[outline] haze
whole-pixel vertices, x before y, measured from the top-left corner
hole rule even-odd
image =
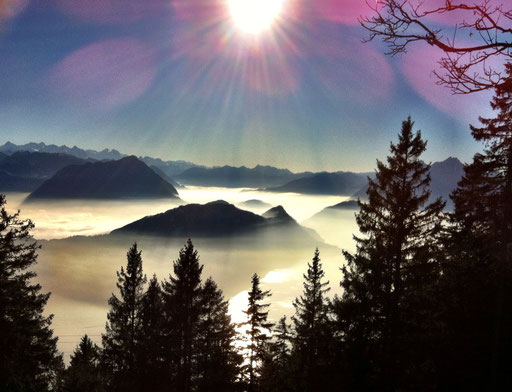
[[[246,305],[250,276],[256,271],[262,278],[265,288],[272,290],[270,316],[276,318],[293,312],[292,301],[302,291],[302,275],[313,255],[314,248],[318,246],[333,293],[339,293],[340,268],[344,261],[340,248],[353,249],[352,235],[356,229],[353,211],[334,211],[332,218],[310,218],[326,207],[348,199],[340,196],[317,196],[282,193],[261,192],[253,189],[241,189],[189,187],[180,191],[181,202],[163,200],[125,201],[68,201],[22,204],[26,194],[16,193],[7,194],[8,207],[10,211],[20,208],[23,216],[31,219],[37,224],[33,234],[42,244],[37,266],[38,278],[44,290],[53,292],[46,311],[55,315],[53,326],[59,339],[59,348],[68,356],[85,332],[99,344],[108,312],[107,300],[115,290],[116,272],[126,261],[126,252],[133,241],[137,241],[143,253],[144,271],[150,278],[155,273],[159,279],[167,279],[172,267],[172,263],[186,239],[162,240],[138,237],[115,239],[105,236],[100,236],[144,216],[159,213],[185,203],[204,203],[216,200],[225,200],[242,208],[260,214],[267,209],[240,206],[244,201],[258,199],[273,206],[282,205],[292,217],[305,226],[315,229],[325,242],[299,243],[285,233],[282,238],[267,238],[261,237],[216,239],[193,238],[205,267],[203,276],[212,276],[223,290],[227,298],[231,298],[230,308],[234,321],[242,321],[242,310]]]

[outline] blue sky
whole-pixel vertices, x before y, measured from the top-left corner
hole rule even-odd
[[[373,170],[376,158],[383,159],[403,120],[410,114],[429,142],[425,160],[434,161],[456,156],[466,161],[481,147],[471,139],[468,123],[476,123],[478,115],[489,115],[489,94],[453,97],[444,87],[437,86],[429,70],[436,66],[437,54],[428,48],[413,48],[407,55],[391,58],[384,55],[384,48],[377,43],[362,43],[365,33],[356,21],[362,10],[359,0],[318,0],[314,6],[303,0],[289,0],[272,26],[257,36],[239,31],[232,19],[227,0],[91,0],[76,2],[65,0],[9,0],[5,9],[0,11],[0,144],[8,140],[17,143],[36,141],[98,149],[115,148],[127,153],[173,159],[183,159],[206,165],[247,165],[266,164],[298,170]]]

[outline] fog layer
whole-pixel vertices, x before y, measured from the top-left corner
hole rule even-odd
[[[53,292],[46,311],[54,314],[53,328],[59,338],[59,347],[68,357],[78,342],[82,334],[87,333],[99,344],[106,320],[108,298],[115,292],[116,271],[126,264],[126,253],[133,242],[137,241],[142,253],[145,273],[150,277],[155,273],[160,280],[167,279],[172,270],[172,263],[187,238],[164,239],[130,236],[90,235],[103,234],[145,216],[173,208],[177,205],[165,200],[106,202],[79,201],[22,205],[25,194],[7,194],[8,209],[22,208],[22,217],[32,219],[36,225],[35,235],[42,245],[37,265],[38,279],[44,290]],[[340,269],[344,261],[340,247],[353,249],[351,238],[355,228],[353,211],[333,211],[333,215],[309,218],[326,207],[344,201],[343,197],[269,193],[243,189],[201,188],[195,187],[180,191],[180,197],[187,202],[202,203],[220,199],[239,205],[247,200],[256,199],[275,206],[282,205],[290,215],[303,224],[316,230],[325,241],[313,235],[310,240],[295,240],[286,230],[263,232],[249,237],[237,236],[220,239],[192,238],[204,265],[203,280],[211,275],[223,290],[226,298],[232,298],[230,309],[235,320],[243,318],[242,310],[246,305],[246,294],[252,274],[256,272],[261,276],[264,288],[272,290],[270,316],[275,319],[283,315],[293,313],[292,301],[302,291],[302,275],[306,270],[315,248],[319,247],[327,278],[331,281],[332,293],[339,293]],[[258,213],[264,212],[264,208],[240,207]]]

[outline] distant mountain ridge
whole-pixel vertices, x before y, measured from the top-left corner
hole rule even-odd
[[[4,145],[0,146],[0,152],[10,154],[19,151],[39,152],[50,153],[58,153],[70,155],[83,159],[91,158],[98,160],[118,160],[127,156],[114,149],[106,149],[99,151],[89,149],[85,150],[77,147],[78,146],[69,147],[65,145],[59,146],[52,144],[47,145],[43,142],[37,143],[32,142],[21,145],[17,145],[8,141]]]
[[[339,219],[340,214],[351,211],[356,213],[360,209],[358,201],[351,199],[352,200],[347,200],[331,206],[326,207],[309,218],[302,222],[302,223],[306,222],[306,225],[310,224],[316,220],[325,218],[330,219]]]
[[[85,159],[90,158],[96,160],[118,160],[129,155],[122,153],[115,149],[104,149],[100,151],[89,149],[83,149],[76,146],[70,147],[65,145],[59,146],[52,144],[48,145],[42,142],[38,143],[31,142],[21,145],[17,145],[8,141],[4,145],[0,146],[0,153],[10,155],[19,151],[57,153],[72,155],[78,158]],[[149,166],[156,166],[168,176],[173,177],[187,169],[198,165],[183,160],[171,161],[165,161],[161,159],[148,157],[138,157]]]
[[[367,183],[367,173],[340,172],[330,173],[326,172],[322,172],[291,181],[281,186],[272,188],[265,189],[274,192],[289,192],[307,194],[344,195],[350,195]]]
[[[293,218],[288,215],[282,206],[272,208],[262,216],[239,208],[223,200],[201,204],[187,204],[156,215],[148,216],[110,232],[114,235],[121,234],[133,234],[157,237],[220,237],[244,235],[262,231],[276,229],[278,233],[288,230],[296,236],[317,240],[317,234],[299,225]]]
[[[357,210],[360,208],[359,203],[357,200],[349,200],[338,203],[338,204],[327,207],[326,208],[326,209],[345,210]]]
[[[11,155],[7,155],[0,160],[0,191],[30,192],[34,190],[53,175],[63,168],[70,165],[79,165],[87,163],[90,159],[82,159],[69,155],[61,153],[46,153],[38,152],[18,151]]]
[[[287,169],[281,169],[270,166],[257,165],[253,168],[248,168],[244,166],[238,167],[225,165],[221,167],[214,167],[210,168],[204,167],[197,167],[189,168],[175,178],[185,185],[211,186],[226,187],[246,187],[257,188],[275,186],[283,184],[294,179],[313,174],[309,172],[301,173],[294,173]]]
[[[27,197],[27,201],[62,199],[107,199],[178,198],[178,193],[176,189],[135,156],[129,156],[116,161],[101,161],[79,165],[66,166],[45,182]]]
[[[201,186],[236,187],[258,188],[262,190],[274,192],[291,192],[305,194],[338,195],[349,196],[366,199],[367,177],[372,177],[375,173],[335,172],[324,172],[316,173],[308,172],[294,173],[287,169],[282,169],[270,166],[257,165],[253,168],[228,166],[216,167],[206,167],[183,161],[164,161],[158,158],[144,157],[138,159],[151,167],[161,178],[177,187],[181,184]],[[0,154],[14,155],[22,151],[28,151],[34,153],[67,154],[79,159],[98,160],[118,160],[127,156],[114,149],[105,149],[101,151],[84,150],[75,146],[71,148],[66,146],[47,145],[43,143],[28,143],[20,146],[7,141],[0,149]],[[433,196],[442,196],[451,205],[449,198],[450,192],[454,190],[463,173],[463,164],[456,158],[449,158],[441,162],[432,163],[431,170],[432,181],[431,186]],[[30,191],[41,184],[43,176],[21,176],[10,171],[2,170],[1,165],[8,157],[0,155],[0,190]]]
[[[62,153],[50,153],[36,152],[18,151],[0,161],[0,170],[8,173],[12,175],[35,178],[48,178],[52,176],[61,169],[69,165],[77,165],[84,164],[92,160],[83,159],[70,155]]]
[[[431,182],[430,186],[431,194],[431,200],[440,197],[447,202],[447,208],[449,209],[453,208],[453,203],[450,198],[450,194],[455,190],[464,173],[464,165],[458,158],[450,157],[442,161],[432,163],[430,170]],[[366,185],[352,195],[354,198],[367,199],[366,191],[369,186]]]
[[[449,195],[454,191],[464,174],[464,164],[457,159],[458,158],[450,157],[442,162],[436,162],[431,165],[430,174],[432,180],[430,186],[433,195],[437,197],[441,197],[449,202]]]

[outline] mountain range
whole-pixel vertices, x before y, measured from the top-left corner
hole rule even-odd
[[[44,199],[119,199],[142,198],[178,198],[178,191],[135,156],[129,156],[115,161],[105,161],[66,166],[42,184],[28,196],[27,201],[34,201]]]
[[[326,209],[335,210],[357,210],[360,208],[357,200],[347,200],[331,206],[327,207],[326,208]]]
[[[306,194],[344,195],[351,195],[367,183],[367,178],[368,174],[364,173],[340,172],[333,173],[323,172],[290,181],[282,186],[265,189],[274,192],[290,192]]]
[[[6,155],[0,159],[0,191],[15,191],[28,192],[32,191],[64,167],[71,165],[79,165],[87,163],[88,160],[79,158],[61,153],[49,153],[37,152],[19,151],[10,155]]]
[[[183,161],[164,161],[157,158],[138,158],[148,166],[175,189],[182,184],[201,186],[236,187],[258,188],[265,191],[278,192],[292,192],[306,194],[337,195],[350,195],[354,198],[366,199],[367,177],[372,177],[373,173],[338,172],[330,173],[326,172],[314,173],[310,172],[294,173],[286,169],[258,165],[253,168],[228,166],[208,168]],[[118,151],[106,149],[101,151],[85,150],[75,147],[48,145],[41,143],[28,143],[24,145],[18,145],[8,142],[0,147],[0,158],[0,191],[32,191],[61,169],[70,164],[80,164],[98,159],[103,160],[121,159],[126,156]],[[432,197],[442,197],[447,200],[450,208],[449,195],[455,188],[463,173],[463,165],[457,158],[449,158],[441,162],[436,162],[431,165]]]
[[[430,185],[431,195],[431,200],[440,197],[447,202],[447,208],[450,209],[454,207],[450,197],[451,192],[456,189],[457,185],[464,173],[464,164],[457,159],[458,158],[450,157],[445,160],[440,162],[435,162],[431,165],[430,172],[431,181]],[[366,184],[351,196],[354,198],[367,199],[366,191],[368,187]]]
[[[193,167],[186,170],[175,178],[176,180],[187,185],[227,187],[245,187],[258,188],[275,186],[284,184],[294,179],[313,174],[309,172],[301,173],[294,173],[287,169],[281,169],[270,166],[266,166],[258,165],[253,168],[226,166],[209,168],[203,167]]]
[[[52,144],[48,145],[42,142],[38,143],[28,143],[21,145],[17,145],[8,141],[4,145],[0,146],[0,153],[10,155],[18,151],[57,153],[70,155],[78,158],[85,159],[90,158],[96,160],[118,160],[129,155],[120,152],[114,149],[104,149],[100,151],[89,149],[82,149],[76,146],[70,147],[64,145],[60,146]],[[168,176],[173,177],[187,169],[198,165],[192,163],[180,160],[174,161],[167,161],[157,158],[146,157],[138,157],[149,166],[155,166],[162,170]]]
[[[0,152],[11,154],[18,151],[20,151],[54,153],[66,154],[83,159],[91,158],[97,160],[117,160],[123,158],[127,154],[123,154],[114,149],[105,149],[101,151],[97,151],[89,149],[85,150],[77,147],[78,146],[69,147],[64,145],[60,146],[52,144],[47,145],[43,142],[37,143],[32,142],[21,145],[17,145],[8,141],[4,145],[0,146]]]

